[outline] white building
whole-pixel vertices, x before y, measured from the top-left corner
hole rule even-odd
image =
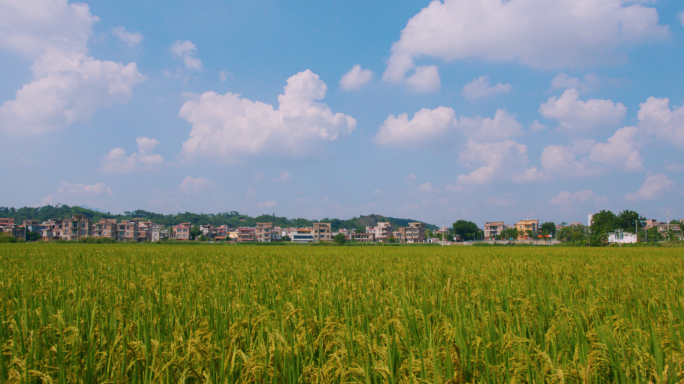
[[[637,243],[637,235],[626,232],[618,231],[620,232],[613,232],[609,233],[608,238],[608,243],[628,244]]]

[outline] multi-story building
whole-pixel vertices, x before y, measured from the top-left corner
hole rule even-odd
[[[200,230],[205,238],[209,240],[214,240],[216,237],[218,232],[217,228],[213,225],[200,225]]]
[[[505,228],[504,222],[486,222],[484,228],[484,236],[485,240],[494,240],[498,236],[502,234]]]
[[[17,226],[16,226],[13,218],[0,218],[0,232],[3,232],[13,237],[17,237],[16,234],[17,230]]]
[[[298,243],[310,243],[314,242],[313,228],[309,227],[305,228],[299,228],[291,232],[291,241]]]
[[[79,215],[73,215],[71,219],[63,219],[61,227],[62,229],[62,234],[61,238],[68,241],[78,241],[80,238],[92,236],[92,220],[84,215],[77,214]]]
[[[253,228],[248,228],[242,227],[244,228],[238,228],[237,231],[237,242],[254,242],[255,240],[255,229]]]
[[[538,231],[539,227],[539,220],[533,220],[525,219],[527,220],[522,220],[515,224],[515,227],[518,231],[519,236],[517,237],[520,239],[531,237],[535,237]]]
[[[374,233],[367,232],[365,233],[357,233],[355,232],[350,234],[351,240],[360,243],[371,243],[375,242]]]
[[[411,222],[408,227],[404,228],[404,242],[409,243],[421,243],[425,241],[425,224],[421,222]]]
[[[313,223],[313,242],[330,242],[332,239],[332,229],[330,223]]]
[[[132,221],[127,221],[123,222],[119,225],[119,229],[123,226],[123,236],[119,236],[119,241],[130,242],[139,242],[139,238],[138,233],[139,230],[138,225],[138,221],[130,220]],[[121,231],[119,230],[119,234]]]
[[[187,241],[191,239],[191,233],[190,235],[191,227],[191,223],[181,223],[173,227],[173,238],[177,240],[180,240]]]
[[[165,239],[170,239],[172,236],[171,230],[163,228],[163,226],[159,226],[159,227],[151,229],[150,232],[150,241],[156,242]]]
[[[391,223],[387,222],[380,222],[374,227],[367,227],[367,232],[373,232],[375,237],[376,241],[383,242],[389,240],[389,238],[393,236],[393,227]]]
[[[92,236],[97,237],[104,237],[111,238],[115,240],[119,240],[117,233],[117,226],[116,219],[101,219],[98,223],[93,224]]]
[[[273,242],[272,235],[273,223],[257,223],[255,231],[255,242]]]
[[[399,227],[399,228],[393,231],[393,236],[396,242],[401,243],[406,243],[406,228],[404,227]]]

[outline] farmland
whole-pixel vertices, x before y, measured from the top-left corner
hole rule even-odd
[[[678,249],[652,248],[590,249],[584,248],[444,247],[172,246],[152,245],[12,244],[0,246],[0,382],[103,382],[166,383],[189,382],[240,383],[334,383],[597,382],[672,383],[684,380],[684,252]]]

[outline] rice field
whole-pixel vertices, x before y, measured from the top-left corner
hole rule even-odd
[[[684,252],[678,249],[648,248],[381,247],[199,246],[43,244],[10,244],[0,246],[0,382],[19,383],[564,383],[675,383],[684,381]]]

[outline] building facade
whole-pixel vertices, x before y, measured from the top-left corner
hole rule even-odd
[[[273,224],[271,223],[257,223],[255,230],[256,237],[255,241],[260,242],[272,242]]]
[[[530,237],[536,237],[539,227],[539,220],[533,220],[525,219],[527,220],[522,220],[515,224],[515,227],[518,231],[519,236],[517,237],[520,239],[524,239]]]
[[[504,222],[486,222],[484,226],[484,236],[485,240],[494,240],[498,236],[502,235],[505,228]]]
[[[411,222],[408,227],[404,228],[404,242],[409,243],[421,243],[425,242],[425,224],[421,222]]]
[[[313,223],[313,242],[330,242],[332,239],[332,229],[330,223]]]

